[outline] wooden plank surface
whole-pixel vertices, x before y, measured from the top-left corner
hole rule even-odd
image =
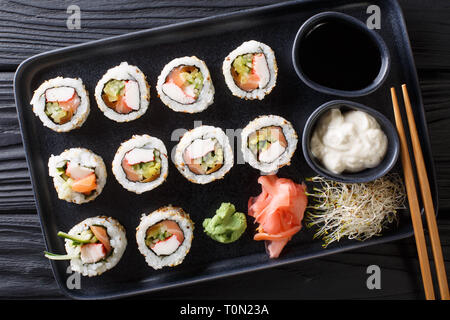
[[[66,9],[73,1],[0,1],[0,276],[0,298],[61,298],[60,293],[53,278],[49,263],[42,256],[44,245],[38,219],[34,211],[34,201],[14,105],[13,86],[14,72],[20,62],[31,55],[70,45],[152,27],[270,4],[278,2],[273,0],[209,1],[121,1],[105,0],[95,1],[89,0],[75,1],[81,7],[82,25],[81,30],[68,30],[66,26]],[[393,298],[408,299],[423,298],[414,244],[411,238],[400,241],[273,269],[168,291],[147,296],[151,298],[247,298],[260,299],[275,298],[300,299],[329,298]],[[447,1],[403,0],[399,2],[403,7],[420,81],[438,177],[440,209],[439,224],[446,263],[449,273],[450,239],[450,221],[447,214],[450,209],[450,149],[448,145],[450,122],[450,27],[450,7]],[[365,285],[366,269],[369,264],[378,264],[382,271],[382,290],[368,290]]]

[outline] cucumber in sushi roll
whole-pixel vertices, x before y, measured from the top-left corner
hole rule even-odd
[[[177,168],[183,176],[193,183],[204,184],[209,183],[217,179],[221,179],[232,167],[234,163],[234,158],[232,149],[228,138],[222,129],[211,126],[200,126],[185,133],[177,145],[174,160]]]
[[[33,107],[33,111],[40,119],[45,126],[57,132],[66,132],[82,126],[86,120],[90,112],[90,105],[88,92],[86,90],[81,79],[75,78],[69,78],[57,77],[46,81],[39,86],[35,91],[30,103]]]
[[[100,216],[89,218],[74,226],[68,233],[62,232],[57,232],[59,236],[65,239],[65,244],[66,254],[62,255],[45,252],[45,256],[52,260],[70,260],[70,264],[72,271],[81,273],[82,275],[91,277],[100,275],[118,264],[127,246],[127,241],[124,227],[116,220],[110,217]]]
[[[274,52],[270,47],[263,43],[253,40],[245,42],[229,54],[223,61],[222,69],[226,83],[232,94],[240,98],[253,100],[257,99],[261,100],[272,91],[276,84],[278,70]]]
[[[160,98],[164,104],[173,110],[179,112],[194,113],[201,112],[214,102],[214,87],[212,83],[209,71],[205,63],[196,57],[187,57],[177,58],[168,63],[163,69],[158,79],[157,86],[157,91]]]
[[[194,225],[188,214],[183,211],[183,209],[176,207],[168,206],[159,209],[147,215],[142,215],[140,224],[137,228],[136,237],[138,248],[141,253],[145,258],[148,265],[155,269],[160,269],[166,266],[175,266],[182,263],[190,249],[193,236]]]
[[[273,115],[267,115],[258,117],[249,123],[241,132],[241,149],[245,161],[255,168],[260,170],[263,174],[274,173],[279,168],[290,164],[290,161],[296,149],[298,138],[296,133],[291,123],[282,117]]]
[[[106,182],[107,174],[105,165],[101,157],[95,154],[90,150],[82,148],[72,148],[65,151],[59,155],[52,155],[48,162],[49,174],[53,179],[55,188],[60,199],[79,204],[85,203],[93,200],[101,193]]]
[[[126,62],[122,62],[119,66],[114,67],[108,70],[98,83],[95,89],[95,97],[98,106],[106,117],[117,122],[126,122],[134,120],[142,116],[147,110],[150,99],[150,90],[145,76],[138,67],[130,65]]]
[[[127,190],[140,194],[146,191],[152,190],[164,182],[168,174],[168,160],[166,147],[160,139],[146,135],[134,135],[131,139],[121,144],[114,158],[112,165],[112,170],[118,182]]]

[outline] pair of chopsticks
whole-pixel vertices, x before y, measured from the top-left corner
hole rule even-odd
[[[446,273],[437,225],[435,212],[427,173],[414,117],[406,85],[403,83],[402,88],[403,97],[409,128],[418,178],[429,232],[439,288],[440,296],[442,300],[449,300],[450,298]],[[401,159],[403,168],[405,183],[411,215],[418,255],[425,295],[427,300],[435,300],[435,295],[433,287],[433,283],[425,240],[421,214],[413,171],[404,128],[395,90],[392,86],[391,93],[396,125],[399,136],[401,147]]]

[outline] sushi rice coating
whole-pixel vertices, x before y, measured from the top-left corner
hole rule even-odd
[[[169,206],[163,207],[147,215],[142,214],[141,221],[137,228],[136,237],[138,248],[148,265],[155,269],[160,269],[166,266],[172,267],[181,264],[188,253],[190,249],[193,237],[194,224],[187,213],[186,214],[182,208]],[[171,220],[176,222],[184,234],[184,239],[183,241],[174,253],[164,256],[159,256],[146,245],[146,231],[152,226],[164,220]]]
[[[166,179],[168,175],[168,161],[167,150],[164,144],[160,139],[146,135],[133,135],[132,138],[122,143],[117,151],[112,164],[112,170],[115,177],[120,184],[126,189],[137,194],[152,190],[162,184]],[[125,172],[122,166],[122,161],[126,154],[126,153],[135,148],[143,148],[141,147],[154,148],[160,152],[161,164],[161,171],[158,178],[150,182],[135,182],[128,180]]]
[[[86,148],[72,148],[66,150],[59,155],[51,155],[48,162],[49,174],[53,178],[53,182],[59,199],[78,204],[89,202],[95,199],[102,191],[105,184],[106,184],[107,174],[106,168],[102,158]],[[96,188],[91,195],[87,196],[81,193],[71,190],[67,190],[66,185],[66,181],[61,177],[61,173],[57,169],[62,166],[63,166],[66,161],[71,161],[85,167],[93,169],[96,176]]]
[[[272,91],[276,84],[278,69],[274,52],[270,47],[263,43],[254,40],[250,40],[243,43],[237,48],[228,54],[223,62],[222,69],[226,84],[234,96],[244,99],[252,100],[257,99],[261,100]],[[256,54],[263,53],[265,57],[269,69],[270,79],[268,83],[264,88],[260,88],[250,91],[246,91],[240,88],[235,82],[231,71],[234,60],[238,57],[250,53]]]
[[[290,165],[290,161],[296,149],[298,141],[298,137],[291,123],[282,117],[274,115],[267,115],[265,116],[260,116],[250,122],[241,132],[241,150],[244,160],[253,167],[265,174],[274,173],[280,168],[286,165]],[[274,161],[270,163],[262,162],[258,160],[253,152],[248,148],[248,137],[254,132],[262,128],[272,126],[277,126],[282,128],[285,137],[288,143],[286,150]]]
[[[103,260],[93,263],[83,263],[81,258],[75,258],[70,260],[70,264],[72,271],[78,272],[85,276],[91,277],[101,275],[101,274],[117,265],[121,258],[126,248],[127,244],[125,229],[118,221],[113,218],[104,216],[99,216],[95,217],[89,218],[74,226],[68,233],[71,235],[77,235],[84,231],[89,230],[90,225],[97,225],[105,227],[110,240],[110,244],[112,248],[111,254]],[[79,246],[72,246],[72,240],[66,239],[65,242],[65,247],[68,255],[75,255],[79,249]]]
[[[137,119],[146,113],[150,99],[150,87],[146,81],[146,77],[138,67],[130,65],[126,62],[122,62],[119,66],[114,67],[108,70],[97,84],[95,90],[95,97],[98,107],[104,114],[108,118],[117,122],[128,122]],[[113,79],[118,80],[132,80],[138,82],[140,98],[139,109],[122,115],[106,105],[102,97],[103,89],[108,82]]]
[[[194,56],[190,57],[183,57],[174,59],[165,66],[159,75],[156,88],[161,101],[168,107],[176,112],[195,113],[203,111],[214,102],[214,96],[215,90],[211,78],[210,73],[205,63],[205,62]],[[203,85],[196,102],[189,104],[183,104],[172,99],[165,94],[162,88],[168,76],[173,69],[182,65],[193,66],[199,69],[203,77]]]
[[[56,132],[67,132],[82,126],[86,120],[90,112],[90,104],[89,95],[81,79],[77,78],[69,78],[57,77],[46,81],[39,86],[34,92],[32,99],[30,103],[33,107],[33,112],[39,117],[43,124],[45,126]],[[80,103],[72,117],[67,123],[61,124],[53,122],[45,112],[46,102],[45,93],[47,89],[56,88],[58,87],[68,87],[73,88],[80,99]]]
[[[180,140],[176,148],[174,163],[179,171],[185,178],[194,183],[201,184],[206,184],[224,177],[232,167],[234,163],[234,155],[228,138],[222,129],[217,127],[203,125],[186,132]],[[206,139],[208,138],[215,138],[219,142],[223,149],[223,164],[221,168],[213,173],[202,175],[196,174],[190,170],[183,157],[186,148],[196,139]]]

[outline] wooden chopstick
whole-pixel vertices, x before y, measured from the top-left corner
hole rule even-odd
[[[419,138],[413,113],[406,85],[403,83],[402,88],[403,96],[408,122],[411,139],[415,161],[424,208],[432,249],[435,264],[441,299],[444,300],[449,300],[449,290],[447,277],[443,257],[439,234],[436,220],[436,216],[431,194],[430,186]]]
[[[408,199],[416,244],[425,294],[426,300],[435,300],[435,297],[431,273],[425,239],[421,216],[417,193],[412,166],[409,154],[406,137],[400,112],[396,95],[395,88],[391,87],[391,94],[395,118],[396,125],[400,141],[401,149],[401,159],[404,175],[405,183]]]

